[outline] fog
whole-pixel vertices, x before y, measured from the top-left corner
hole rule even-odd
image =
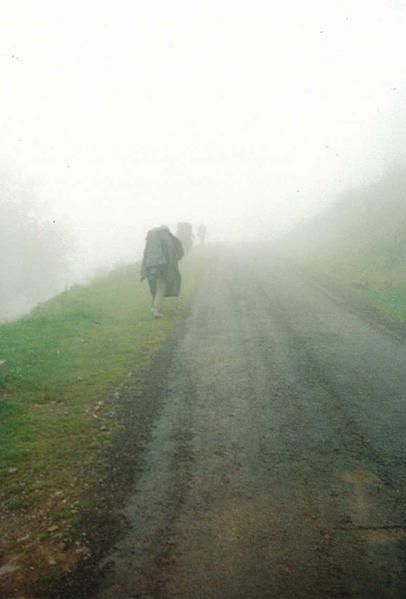
[[[5,189],[0,206],[18,203],[22,221],[27,217],[42,224],[42,236],[54,248],[55,238],[43,223],[53,223],[60,237],[59,250],[48,253],[67,257],[43,272],[60,287],[90,274],[97,268],[139,258],[146,232],[151,226],[185,221],[206,223],[213,241],[273,239],[322,210],[345,190],[379,179],[392,163],[405,161],[406,77],[405,3],[400,1],[259,1],[128,1],[68,2],[3,0],[0,27],[0,64],[2,79],[0,170]],[[15,228],[15,238],[2,250],[10,256],[9,271],[16,272],[18,232]],[[12,180],[29,190],[21,194]],[[44,255],[38,251],[38,262],[44,263]],[[51,274],[63,269],[63,277]]]

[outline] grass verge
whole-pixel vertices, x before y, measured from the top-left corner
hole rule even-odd
[[[308,254],[304,252],[301,256],[293,255],[293,259],[303,268],[311,273],[328,281],[336,288],[345,290],[367,304],[378,313],[382,314],[395,321],[406,322],[406,270],[403,264],[389,266],[384,263],[381,256],[376,256],[375,260],[361,256],[350,256],[346,259],[339,259],[340,252],[335,255],[324,255],[322,251],[317,254]]]
[[[122,424],[117,416],[120,408],[120,392],[123,381],[137,383],[146,371],[155,352],[185,317],[186,309],[197,283],[203,263],[203,257],[197,253],[184,261],[182,298],[166,300],[164,319],[153,321],[150,311],[150,299],[146,283],[140,284],[138,266],[121,267],[85,286],[76,286],[38,307],[29,316],[0,326],[0,359],[5,361],[0,381],[0,590],[8,597],[31,597],[29,589],[42,577],[69,571],[86,550],[85,544],[75,537],[75,524],[84,508],[87,483],[82,474],[91,466],[96,470],[103,469],[102,453],[111,445]]]

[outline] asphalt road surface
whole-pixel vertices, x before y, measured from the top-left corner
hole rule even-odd
[[[211,261],[197,295],[183,335],[171,350],[169,376],[161,384],[161,407],[152,424],[150,439],[137,462],[136,482],[121,513],[126,517],[126,532],[98,565],[101,576],[93,599],[265,599],[406,597],[406,348],[404,336],[378,322],[300,273],[293,271],[280,259],[270,260],[232,250]]]

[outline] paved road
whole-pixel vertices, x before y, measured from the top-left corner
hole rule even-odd
[[[169,379],[162,382],[162,406],[138,468],[137,481],[123,512],[127,520],[127,532],[98,566],[104,574],[94,599],[249,599],[406,597],[406,346],[403,338],[365,317],[304,276],[290,271],[281,259],[266,262],[254,255],[244,257],[236,251],[213,261],[205,274],[183,337],[173,351]]]

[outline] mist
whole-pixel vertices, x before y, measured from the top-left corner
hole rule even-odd
[[[3,305],[15,302],[17,312],[73,282],[84,280],[98,269],[136,260],[141,254],[147,229],[165,223],[175,230],[177,221],[207,224],[211,242],[272,241],[326,209],[344,190],[377,182],[394,162],[406,162],[405,150],[406,86],[405,4],[396,1],[324,2],[227,2],[136,2],[60,3],[5,0],[0,25],[0,63],[3,80],[1,125],[0,170],[8,174],[2,187],[3,251],[16,283],[4,277]],[[26,226],[35,238],[25,250],[42,269],[35,270],[21,255]],[[13,180],[30,191],[12,195]]]
[[[0,264],[1,295],[0,300],[0,318],[12,318],[21,315],[37,303],[46,299],[59,291],[70,282],[70,236],[54,221],[50,221],[46,215],[47,209],[39,200],[32,185],[24,181],[18,180],[3,172],[0,176],[0,209],[1,213],[0,232],[0,252],[3,258]]]

